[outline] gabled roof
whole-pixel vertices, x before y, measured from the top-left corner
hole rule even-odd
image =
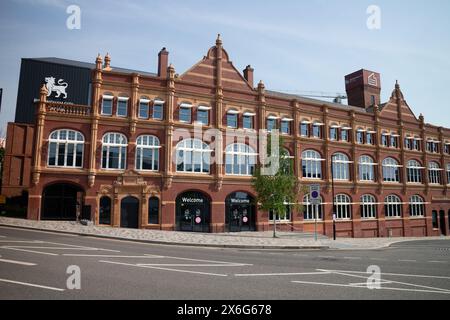
[[[238,70],[234,67],[233,63],[229,60],[229,54],[222,48],[222,43],[219,36],[216,41],[216,46],[211,47],[205,57],[184,73],[179,77],[181,80],[213,86],[217,85],[217,80],[218,76],[217,71],[218,57],[220,54],[222,58],[221,67],[221,77],[222,87],[225,88],[235,89],[252,92],[254,89]]]

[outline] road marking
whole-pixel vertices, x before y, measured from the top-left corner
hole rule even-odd
[[[136,256],[116,255],[104,255],[98,254],[100,255],[81,254],[62,254],[63,256],[82,257],[94,257],[113,258],[144,258],[142,259],[149,258],[163,258],[163,256],[151,255]]]
[[[382,286],[381,288],[376,290],[386,290],[405,291],[420,292],[433,293],[450,294],[450,291],[431,290],[415,289],[400,288],[386,287]],[[325,283],[317,282],[297,281],[291,281],[293,283],[308,284],[321,285],[328,286],[349,287],[354,288],[369,289],[366,287],[360,286],[356,286],[349,284],[345,284]]]
[[[66,291],[63,289],[40,285],[29,283],[16,281],[5,279],[0,279],[0,282],[4,282],[9,283],[18,284],[26,286],[34,287],[51,290],[58,291]]]
[[[114,252],[119,253],[120,251],[118,250],[106,249],[94,247],[83,246],[67,244],[65,243],[50,242],[46,242],[44,243],[60,245],[64,246],[80,248],[88,248],[93,249],[110,252]]]
[[[409,277],[428,278],[442,279],[446,279],[450,280],[450,277],[444,276],[437,276],[421,275],[407,274],[389,273],[383,272],[382,275],[387,275],[398,276]],[[337,272],[348,273],[363,274],[367,274],[367,272],[362,271],[358,271],[338,270],[322,269],[318,269],[316,270],[322,271],[333,272],[331,273]]]
[[[343,257],[343,259],[356,260],[363,259],[360,257]]]
[[[161,256],[164,258],[176,259],[181,260],[193,261],[197,261],[211,263],[228,264],[237,264],[234,262],[221,261],[211,260],[198,259],[190,258],[175,257],[171,256]]]
[[[44,241],[32,240],[28,241],[20,240],[21,241],[15,240],[0,240],[0,243],[44,243]]]
[[[433,287],[408,283],[391,280],[387,280],[393,283],[399,284],[403,285],[416,287],[441,291],[450,293],[450,290],[446,289]],[[368,280],[370,275],[364,276],[359,276],[354,274],[350,274],[342,272],[331,272],[334,274],[342,275],[350,277],[362,278]],[[325,271],[330,271],[328,270],[316,269],[318,270]],[[413,291],[417,289],[409,289]]]
[[[387,261],[387,259],[383,258],[370,258],[370,260],[377,261]]]
[[[117,262],[100,260],[99,262],[121,265],[137,267],[144,268],[155,269],[169,271],[175,272],[188,273],[206,275],[217,276],[226,277],[229,275],[223,274],[210,273],[195,271],[181,270],[166,268],[150,266],[141,266],[134,264],[123,263]]]
[[[158,266],[177,267],[229,267],[248,266],[253,266],[249,264],[135,264],[138,266]]]
[[[33,263],[26,262],[13,260],[4,259],[0,259],[0,262],[2,262],[16,264],[28,266],[34,266],[37,264]]]
[[[11,247],[15,248],[36,249],[43,249],[62,250],[79,250],[84,251],[82,250],[91,251],[99,251],[103,249],[92,248],[82,247],[78,248],[72,247],[66,248],[68,247],[50,247],[32,246],[1,246],[6,248]]]
[[[44,252],[31,250],[22,249],[11,247],[0,247],[1,248],[7,249],[10,250],[20,251],[33,253],[47,255],[53,256],[57,256],[60,254]]]
[[[0,238],[6,238],[6,236],[0,235]]]
[[[325,258],[326,259],[331,258],[335,258],[335,256],[317,256],[320,258]]]
[[[318,272],[314,272],[294,273],[276,273],[256,274],[236,274],[233,276],[240,277],[252,277],[265,276],[263,277],[270,276],[288,276],[307,275],[316,275],[329,274],[332,272],[320,271]]]
[[[410,260],[405,259],[401,260],[397,260],[400,262],[417,262],[417,260]]]
[[[427,261],[430,263],[446,263],[446,261]]]

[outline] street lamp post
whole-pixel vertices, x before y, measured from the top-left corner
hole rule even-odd
[[[333,226],[333,240],[336,240],[336,215],[335,198],[334,179],[334,155],[332,155],[331,158],[331,173],[332,191],[332,208]]]

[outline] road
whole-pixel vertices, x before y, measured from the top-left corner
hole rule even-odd
[[[337,299],[450,299],[450,240],[438,240],[407,242],[398,243],[389,248],[377,250],[319,250],[315,251],[295,250],[264,250],[220,249],[146,244],[131,242],[0,227],[0,299],[152,299],[185,300],[209,299],[216,300],[274,300]],[[381,281],[368,281],[380,289],[367,288],[368,277],[372,275],[366,271],[370,265],[381,270]],[[76,284],[77,266],[80,272],[80,290],[69,285]]]

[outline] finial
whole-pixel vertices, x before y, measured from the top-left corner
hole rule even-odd
[[[395,88],[398,89],[400,88],[400,86],[398,82],[398,80],[396,80]]]
[[[40,94],[43,95],[47,95],[48,93],[48,92],[47,88],[45,84],[43,84],[40,89]]]
[[[108,52],[105,57],[105,64],[104,69],[107,70],[111,70],[110,61],[111,63],[111,58]]]
[[[216,46],[218,46],[218,47],[222,45],[221,35],[219,33],[216,40]]]

